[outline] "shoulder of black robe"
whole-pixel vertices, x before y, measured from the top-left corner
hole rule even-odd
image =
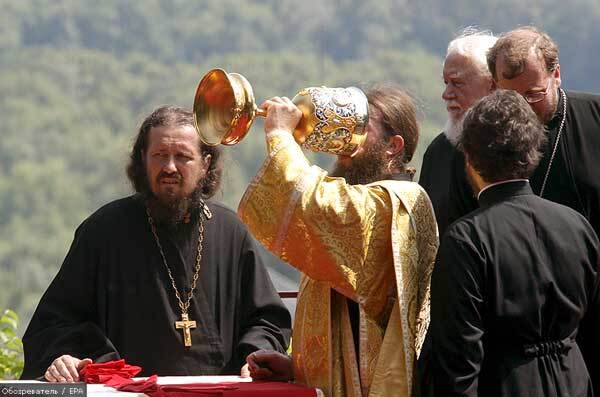
[[[423,156],[419,179],[419,183],[427,192],[427,189],[432,188],[435,182],[434,176],[438,173],[438,167],[440,159],[437,157],[441,155],[447,158],[448,147],[453,147],[443,131],[441,133],[434,138],[428,146]]]
[[[440,148],[445,140],[447,141],[446,135],[442,132],[436,136],[427,147],[423,157],[419,179],[419,183],[422,187],[431,186],[431,176],[435,169],[434,165],[436,161],[435,157]]]
[[[132,197],[114,201],[102,207],[84,221],[75,231],[74,239],[59,271],[42,297],[23,337],[24,356],[25,362],[21,379],[34,379],[42,376],[54,359],[66,354],[79,358],[89,358],[101,362],[120,358],[118,352],[95,320],[97,316],[95,296],[95,289],[99,247],[97,238],[102,227],[116,215],[118,219],[134,209]]]
[[[433,206],[438,227],[439,235],[442,236],[448,225],[448,210],[450,191],[450,183],[453,158],[454,154],[457,150],[444,133],[442,132],[432,141],[426,150],[423,158],[419,180],[419,184],[425,189],[431,201]]]
[[[213,201],[208,201],[209,206],[214,216],[233,229],[240,242],[240,260],[237,277],[239,281],[236,287],[238,299],[235,305],[236,317],[240,322],[233,327],[239,330],[234,354],[222,373],[239,373],[240,368],[244,365],[247,355],[259,349],[273,350],[283,353],[287,350],[291,333],[291,316],[274,287],[267,271],[267,267],[277,268],[286,264],[271,253],[255,239],[233,210]]]
[[[582,209],[577,208],[588,220],[596,232],[600,235],[600,174],[598,170],[600,147],[600,94],[567,91],[568,107],[566,144],[568,148],[570,167],[573,171],[571,177],[575,179],[576,192]]]
[[[448,204],[448,216],[447,225],[451,225],[455,221],[477,209],[479,205],[467,177],[465,166],[465,157],[461,150],[455,150],[452,157],[450,169],[450,180]],[[443,235],[440,231],[440,237]]]
[[[564,96],[560,96],[555,114],[549,122],[545,125],[547,138],[547,142],[542,149],[542,156],[538,165],[530,177],[531,187],[536,194],[540,194],[543,183],[547,179],[543,194],[543,198],[565,205],[577,211],[586,217],[597,233],[600,232],[600,175],[597,171],[597,154],[600,150],[600,95],[585,93],[566,91],[566,117],[557,148],[555,156],[553,157],[554,150],[559,130],[563,120],[564,102]]]
[[[576,113],[583,115],[585,114],[589,117],[600,123],[600,94],[583,92],[567,90],[565,90],[568,99],[572,104],[574,108]]]

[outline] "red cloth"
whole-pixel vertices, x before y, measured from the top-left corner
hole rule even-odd
[[[141,370],[141,368],[137,366],[133,366],[125,363],[125,360],[121,359],[122,360],[111,361],[103,363],[94,363],[86,365],[80,372],[80,376],[83,381],[87,383],[105,383],[115,376],[123,378],[131,378],[138,374]]]
[[[118,390],[129,391],[134,392],[149,393],[158,391],[157,379],[157,375],[153,375],[143,380],[136,381],[136,380],[124,378],[117,375],[115,375],[104,384],[108,386],[112,387]]]
[[[128,365],[123,359],[104,363],[87,365],[79,374],[86,383],[102,383],[121,391],[143,393],[153,397],[279,397],[317,397],[314,389],[292,384],[279,382],[237,382],[203,383],[157,385],[157,374],[141,380],[130,379],[141,371],[140,367]]]
[[[267,382],[253,381],[255,382],[237,383],[238,389],[236,390],[224,392],[223,397],[295,397],[317,397],[316,389],[294,384],[279,382]]]
[[[155,375],[145,380],[136,381],[128,379],[114,377],[107,385],[115,388],[120,391],[139,392],[146,394],[152,397],[269,397],[280,397],[284,395],[287,397],[316,397],[316,392],[314,389],[292,384],[279,382],[225,382],[216,384],[212,383],[200,383],[165,385],[158,385],[156,376]]]

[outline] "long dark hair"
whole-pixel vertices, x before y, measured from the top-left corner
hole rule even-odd
[[[173,106],[162,106],[153,111],[142,123],[140,127],[130,154],[129,162],[126,167],[127,176],[136,192],[146,195],[150,195],[150,188],[143,158],[143,152],[147,149],[149,138],[149,133],[153,127],[174,126],[190,126],[194,127],[194,119],[191,110],[185,108]],[[212,197],[220,187],[222,174],[222,149],[218,146],[210,146],[203,144],[200,140],[199,147],[199,151],[203,157],[210,155],[210,163],[206,174],[199,184],[201,196],[206,199]]]
[[[381,114],[381,120],[386,139],[394,135],[399,135],[403,137],[404,141],[404,149],[397,157],[392,160],[395,168],[408,171],[407,164],[411,161],[417,146],[419,137],[419,127],[416,116],[416,107],[410,95],[404,90],[395,84],[378,84],[370,88],[366,93],[370,107],[377,109]]]

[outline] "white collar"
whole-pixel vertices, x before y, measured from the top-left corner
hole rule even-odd
[[[506,180],[502,181],[493,183],[486,186],[482,189],[480,191],[478,194],[477,199],[479,202],[480,197],[483,192],[489,188],[493,187],[498,185],[507,183],[520,181],[529,182],[529,179],[525,179],[519,178],[520,179],[516,179]]]

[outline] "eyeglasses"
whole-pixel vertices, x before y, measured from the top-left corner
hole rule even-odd
[[[546,88],[544,91],[535,92],[527,94],[522,95],[526,101],[530,104],[536,103],[542,101],[548,93],[552,80],[553,79],[549,78],[548,81]]]

